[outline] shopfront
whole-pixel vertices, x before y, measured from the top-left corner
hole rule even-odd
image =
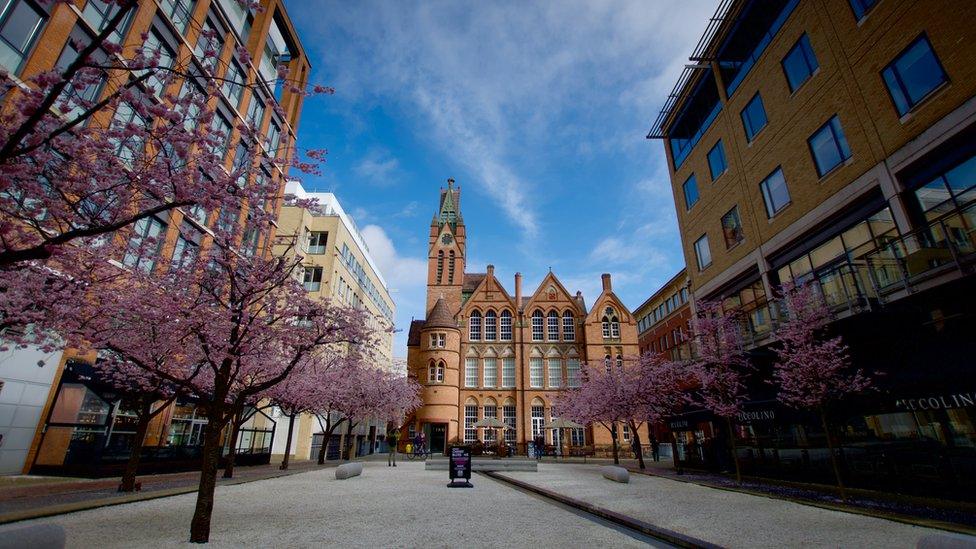
[[[97,372],[90,364],[68,360],[55,394],[53,403],[48,413],[30,470],[30,474],[62,475],[84,477],[101,477],[121,475],[135,441],[137,415],[127,409],[117,393],[108,385],[100,382]],[[194,470],[200,467],[204,431],[207,427],[207,421],[199,406],[191,400],[176,400],[152,420],[141,449],[140,474]],[[269,463],[270,445],[274,432],[273,423],[261,427],[243,429],[238,440],[238,452],[244,456],[238,463],[245,464]]]

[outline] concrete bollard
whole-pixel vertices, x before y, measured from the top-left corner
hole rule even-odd
[[[363,468],[363,464],[360,462],[350,462],[339,465],[336,469],[335,476],[337,480],[342,480],[361,475]]]
[[[26,527],[0,531],[0,549],[29,547],[43,549],[60,549],[64,547],[66,542],[65,533],[61,526],[53,524],[40,524]]]
[[[604,478],[621,483],[629,483],[629,471],[623,467],[615,466],[603,466],[601,469],[601,473]]]
[[[917,543],[917,549],[976,549],[976,537],[961,534],[949,533],[943,534],[929,534],[922,537]]]

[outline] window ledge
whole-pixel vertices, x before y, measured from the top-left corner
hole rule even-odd
[[[791,201],[785,205],[779,210],[773,214],[773,216],[768,218],[768,223],[771,224],[786,210],[792,205],[792,201]]]
[[[903,125],[910,123],[914,119],[915,115],[920,108],[944,93],[948,89],[951,87],[951,80],[947,79],[931,91],[899,118],[899,122]]]
[[[842,169],[842,168],[853,164],[853,155],[836,165],[818,178],[818,183],[821,183],[825,180],[830,177],[835,173]]]

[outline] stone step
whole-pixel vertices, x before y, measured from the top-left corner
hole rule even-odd
[[[478,457],[472,458],[472,471],[526,471],[537,472],[538,463],[535,459],[503,458],[499,459]],[[432,471],[447,471],[449,468],[449,459],[445,457],[436,457],[426,460],[425,466],[425,470]]]

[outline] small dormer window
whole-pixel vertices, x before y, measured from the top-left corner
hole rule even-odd
[[[620,339],[620,331],[619,320],[616,313],[612,307],[607,307],[602,318],[602,328],[603,338],[608,339]]]

